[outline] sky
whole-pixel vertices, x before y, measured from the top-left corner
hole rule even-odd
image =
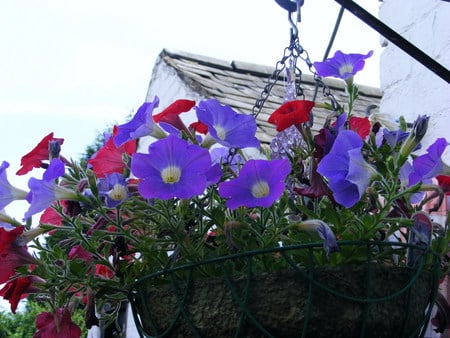
[[[284,48],[289,44],[289,25],[287,12],[273,0],[229,0],[225,1],[205,0],[132,0],[128,1],[106,0],[1,0],[0,5],[0,160],[9,162],[8,179],[17,186],[26,189],[29,176],[15,177],[22,156],[30,151],[48,132],[65,139],[62,152],[65,157],[77,159],[98,133],[115,123],[121,123],[144,102],[153,67],[157,57],[163,48],[167,48],[194,53],[229,61],[235,60],[272,66],[282,57]],[[322,60],[340,7],[334,0],[306,0],[301,12],[303,20],[298,24],[300,44],[307,50],[312,61]],[[381,50],[379,35],[346,11],[331,53],[338,49],[348,53],[366,53],[371,49],[375,50],[374,56],[367,61],[365,71],[357,75],[356,82],[379,87],[379,58]],[[377,16],[379,0],[356,1],[373,14]],[[17,204],[5,210],[17,218]],[[33,172],[32,176],[40,177],[42,172]]]

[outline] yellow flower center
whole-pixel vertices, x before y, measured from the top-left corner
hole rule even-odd
[[[216,130],[217,135],[220,140],[224,140],[226,136],[226,131],[221,127],[217,125],[214,125],[214,129]]]
[[[342,76],[348,73],[351,74],[353,73],[353,65],[351,64],[343,64],[339,69],[339,74]]]
[[[181,171],[179,167],[175,166],[168,166],[161,171],[161,175],[162,179],[165,183],[171,184],[176,183],[180,180],[181,175]]]
[[[115,184],[114,186],[108,193],[109,198],[113,199],[111,200],[119,201],[125,198],[126,198],[127,194],[126,187],[120,184]]]
[[[257,198],[261,198],[265,197],[269,194],[270,190],[268,183],[265,181],[259,181],[253,185],[251,191],[253,197]]]

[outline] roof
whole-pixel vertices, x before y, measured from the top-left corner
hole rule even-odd
[[[252,114],[256,100],[260,98],[263,91],[274,71],[275,67],[261,65],[238,61],[229,62],[204,56],[178,51],[163,49],[158,58],[157,64],[163,62],[174,69],[181,80],[193,91],[206,98],[216,98],[219,102],[230,106],[237,111],[246,114]],[[283,79],[278,79],[275,84],[257,117],[258,130],[257,135],[258,139],[263,142],[270,142],[276,132],[274,126],[266,122],[269,116],[283,101],[285,90]],[[381,91],[377,88],[359,85],[359,97],[353,111],[355,115],[364,116],[368,106],[379,106],[381,98]],[[323,81],[329,88],[339,103],[344,104],[348,101],[345,92],[344,81],[336,79],[324,79]],[[302,73],[301,83],[306,99],[311,99],[315,90],[315,83],[313,75]],[[318,130],[323,124],[330,111],[324,109],[314,108],[314,123],[313,130]],[[324,99],[319,90],[317,100]]]

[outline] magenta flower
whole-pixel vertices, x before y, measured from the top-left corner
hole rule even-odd
[[[190,144],[186,141],[170,134],[167,138],[152,143],[149,147],[149,154],[137,153],[133,155],[131,162],[131,169],[133,174],[141,180],[138,186],[139,191],[144,198],[158,198],[166,200],[174,197],[181,198],[189,198],[203,193],[208,183],[210,183],[212,166],[210,155],[207,149],[202,148],[196,145]]]
[[[261,206],[264,207],[270,207],[282,194],[285,188],[285,182],[286,176],[290,173],[291,169],[290,162],[284,158],[279,160],[249,160],[242,168],[238,177],[230,181],[224,182],[219,185],[219,195],[224,198],[228,199],[226,205],[231,209],[235,209],[240,206],[253,207]]]
[[[49,166],[43,175],[43,179],[41,180],[34,178],[30,178],[28,182],[28,186],[30,189],[27,199],[30,204],[30,206],[24,217],[26,219],[39,212],[44,210],[57,200],[78,200],[78,194],[74,191],[60,186],[54,181],[65,173],[64,163],[60,160],[55,158],[50,162]]]
[[[195,109],[197,114],[198,120],[203,123],[208,127],[209,134],[215,141],[224,146],[232,148],[259,147],[259,142],[255,136],[257,128],[256,121],[252,116],[243,114],[238,114],[230,107],[225,105],[221,105],[218,101],[214,99],[201,101]]]
[[[159,98],[156,96],[153,102],[147,102],[142,104],[132,119],[127,123],[117,126],[118,130],[116,135],[114,137],[114,144],[118,147],[127,142],[134,139],[137,139],[144,136],[153,136],[159,138],[165,137],[165,133],[161,130],[159,126],[154,123],[152,115],[154,109],[158,107],[159,103]]]
[[[26,198],[27,192],[17,188],[11,185],[7,179],[6,170],[9,166],[9,162],[3,161],[0,167],[0,210],[1,210],[10,203],[15,200],[22,200]]]
[[[365,161],[361,152],[363,142],[360,136],[356,132],[348,130],[343,130],[338,135],[329,153],[320,162],[317,171],[328,179],[330,188],[337,203],[349,208],[359,201],[370,183],[373,176],[377,175],[376,170],[369,164]]]
[[[45,281],[43,279],[36,276],[26,276],[9,280],[0,291],[0,296],[9,301],[11,308],[11,312],[15,314],[20,300],[26,297],[31,293],[36,293],[41,290],[32,284],[36,282],[38,283],[42,283]]]
[[[71,313],[68,308],[57,308],[55,313],[43,312],[38,315],[36,319],[36,328],[37,330],[33,337],[34,338],[48,338],[52,337],[79,338],[81,335],[81,329],[73,322],[71,317]]]
[[[15,269],[24,265],[31,264],[36,264],[36,260],[33,257],[27,250],[26,246],[20,244],[19,238],[23,233],[24,227],[20,226],[8,231],[3,228],[0,228],[0,284],[4,283],[12,276],[16,273]]]
[[[106,205],[110,208],[114,208],[125,201],[128,197],[128,190],[126,182],[124,176],[118,173],[112,173],[98,180],[98,187],[100,195],[104,197]]]
[[[352,77],[359,71],[363,69],[365,62],[364,60],[373,55],[373,51],[369,51],[369,53],[365,55],[361,54],[345,54],[338,50],[333,57],[326,60],[322,62],[314,62],[314,66],[319,76],[326,77],[336,77],[341,79],[346,80]]]
[[[445,150],[448,144],[445,138],[439,138],[430,146],[429,146],[426,153],[414,159],[413,164],[413,169],[409,176],[409,186],[413,185],[421,181],[426,181],[431,179],[439,175],[450,173],[450,168],[442,161],[441,157]]]

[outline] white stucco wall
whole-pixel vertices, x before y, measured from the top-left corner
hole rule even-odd
[[[380,60],[380,80],[383,97],[380,111],[397,117],[403,115],[407,120],[412,122],[419,115],[431,115],[429,127],[429,133],[423,143],[425,148],[437,137],[446,137],[450,142],[450,85],[411,57],[391,42],[382,38],[382,45],[386,45]],[[450,3],[439,0],[384,0],[380,6],[379,18],[394,30],[444,66],[450,69],[450,26],[448,22],[450,15]],[[450,157],[447,152],[445,157],[450,164]]]
[[[423,142],[423,151],[438,137],[445,137],[450,143],[450,85],[438,76],[386,39],[382,38],[381,43],[385,48],[380,57],[380,82],[383,95],[381,103],[380,112],[389,114],[396,117],[403,115],[410,122],[414,121],[417,116],[426,114],[431,116],[427,135]],[[450,26],[448,22],[450,15],[450,3],[439,0],[383,0],[379,12],[379,19],[448,69],[450,68]],[[441,337],[441,335],[434,332],[430,324],[427,331],[425,338]],[[450,165],[450,152],[448,149],[442,158]]]

